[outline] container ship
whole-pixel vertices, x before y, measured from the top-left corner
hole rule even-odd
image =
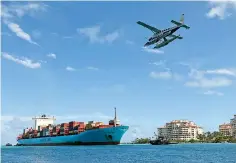
[[[55,125],[54,123],[55,117],[47,117],[45,114],[38,117],[31,118],[35,121],[34,128],[27,128],[23,130],[23,134],[20,134],[17,138],[17,146],[49,146],[72,145],[116,145],[120,144],[121,139],[126,132],[129,128],[129,126],[120,125],[120,121],[116,118],[116,107],[115,110],[115,115],[114,119],[109,121],[109,124],[103,124],[102,122],[98,122],[90,121],[86,123],[77,121],[72,121],[68,123],[64,123]]]

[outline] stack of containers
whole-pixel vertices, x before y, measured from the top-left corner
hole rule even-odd
[[[43,130],[41,130],[40,133],[40,137],[43,137]]]
[[[91,123],[92,128],[94,128],[96,124],[94,121],[93,123]]]
[[[107,125],[100,125],[99,128],[106,128]]]
[[[103,122],[96,122],[95,125],[95,127],[100,127],[98,126],[103,125]]]
[[[50,136],[50,130],[47,128],[43,129],[45,130],[45,136]]]
[[[33,130],[33,137],[37,137],[38,133],[38,131],[37,130]]]
[[[68,126],[64,128],[64,135],[68,135],[69,133],[69,126]]]
[[[54,125],[52,132],[54,136],[56,136],[60,134],[60,125],[56,125],[55,127]]]
[[[78,134],[79,126],[80,125],[78,125],[74,127],[73,129],[74,133],[73,131],[74,134]]]
[[[100,125],[99,128],[109,128],[113,127],[113,125]]]
[[[56,135],[60,135],[60,126],[62,125],[58,124],[56,127]]]
[[[48,135],[46,136],[52,136],[53,132],[53,127],[55,127],[51,124],[50,123],[47,127],[47,128],[49,131],[48,130]]]
[[[52,131],[54,136],[58,135],[57,134],[57,128],[58,127],[54,126]]]
[[[45,127],[48,127],[44,125],[40,126],[38,126],[38,131],[42,131]]]
[[[78,126],[79,122],[78,122],[73,121],[69,122],[69,134],[73,134],[74,132],[74,127]]]
[[[23,136],[25,134],[30,130],[27,128],[23,130]]]
[[[92,125],[90,123],[86,124],[86,125],[85,129],[88,130],[92,129]]]
[[[22,139],[22,136],[24,135],[20,134],[17,138],[17,140]]]
[[[44,136],[42,137],[47,136],[48,131],[47,133],[48,129],[47,128],[43,128],[42,131],[42,136]]]
[[[94,123],[94,121],[88,121],[88,124],[90,124]]]
[[[32,138],[34,134],[33,131],[33,129],[31,127],[28,132],[29,136],[28,134],[29,138]]]
[[[67,123],[62,123],[60,129],[60,135],[64,135],[65,133],[65,135],[68,134],[68,130],[69,124]]]
[[[79,133],[86,131],[85,130],[85,123],[83,122],[79,122],[78,134]]]
[[[29,131],[27,131],[24,136],[25,138],[29,138]]]

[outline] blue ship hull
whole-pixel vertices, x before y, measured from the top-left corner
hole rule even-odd
[[[104,128],[100,129],[86,130],[86,131],[79,134],[73,135],[54,136],[25,139],[19,139],[17,145],[22,146],[39,146],[68,145],[115,145],[120,144],[120,141],[122,137],[129,128],[129,126],[116,126],[118,127]]]

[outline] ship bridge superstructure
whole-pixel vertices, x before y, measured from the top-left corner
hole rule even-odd
[[[53,125],[55,120],[57,120],[53,117],[55,116],[51,117],[47,116],[45,114],[41,115],[42,116],[32,118],[32,120],[36,121],[35,122],[34,127],[35,130],[38,130],[38,127],[41,126],[48,126],[49,124]]]

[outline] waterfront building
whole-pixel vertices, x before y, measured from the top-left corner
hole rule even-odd
[[[165,126],[157,128],[158,136],[163,136],[171,140],[183,140],[188,141],[192,139],[197,140],[198,136],[203,134],[203,128],[198,126],[193,122],[188,120],[174,120],[170,122],[165,124]]]
[[[229,123],[226,123],[219,125],[219,132],[223,134],[225,136],[232,136],[232,125]]]

